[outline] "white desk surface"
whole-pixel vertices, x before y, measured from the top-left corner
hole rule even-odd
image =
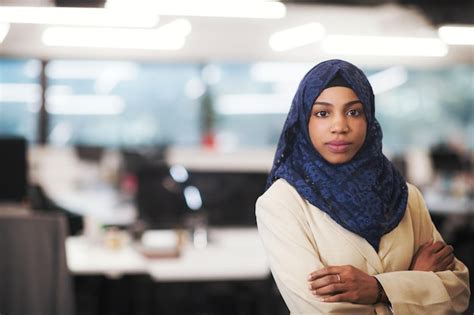
[[[69,268],[73,274],[105,275],[109,277],[119,277],[126,274],[149,274],[155,281],[166,282],[191,281],[247,280],[253,280],[264,279],[269,276],[270,272],[265,253],[256,228],[231,228],[227,229],[210,229],[209,234],[210,243],[205,249],[196,249],[190,244],[185,245],[179,258],[168,258],[148,259],[130,246],[117,250],[108,249],[101,244],[91,243],[83,236],[69,237],[66,242],[67,259]]]
[[[74,189],[65,185],[48,185],[45,190],[48,196],[57,204],[63,208],[74,213],[95,218],[95,220],[104,224],[110,224],[125,225],[129,224],[135,220],[137,211],[132,202],[127,203],[120,200],[119,194],[111,187],[105,185],[100,187],[92,187],[88,189]]]
[[[470,215],[474,214],[474,199],[465,196],[463,197],[455,197],[448,195],[439,193],[429,190],[422,192],[427,206],[430,212],[434,214],[448,215],[452,214],[463,215]]]

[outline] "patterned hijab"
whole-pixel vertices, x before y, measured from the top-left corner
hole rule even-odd
[[[370,83],[362,71],[348,62],[340,60],[328,60],[317,65],[308,72],[302,80],[295,95],[279,141],[272,169],[268,178],[267,187],[279,178],[283,178],[296,189],[301,196],[315,206],[326,213],[341,226],[367,240],[378,253],[381,237],[396,227],[403,217],[407,206],[408,191],[405,180],[382,152],[382,130],[375,117],[374,96]],[[339,75],[352,89],[363,103],[367,124],[367,132],[364,144],[350,161],[342,164],[331,164],[325,160],[313,146],[309,136],[308,125],[312,107],[316,99],[332,80]]]

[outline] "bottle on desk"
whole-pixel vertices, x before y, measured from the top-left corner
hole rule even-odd
[[[195,248],[200,249],[207,247],[209,242],[208,231],[208,218],[207,214],[204,210],[200,209],[199,211],[194,212],[187,215],[185,219],[185,225],[189,232],[190,242]]]

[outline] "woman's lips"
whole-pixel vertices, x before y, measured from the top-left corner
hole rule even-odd
[[[326,144],[330,152],[335,153],[344,153],[348,151],[350,144],[349,142],[341,141],[333,141],[326,143]]]

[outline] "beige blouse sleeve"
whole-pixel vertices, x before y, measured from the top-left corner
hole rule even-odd
[[[463,263],[456,259],[455,270],[439,272],[405,271],[392,272],[380,274],[376,276],[382,285],[392,305],[395,314],[455,314],[460,313],[468,307],[470,294],[469,283],[469,271]],[[443,239],[433,224],[422,196],[418,189],[411,185],[410,193],[416,194],[416,200],[412,212],[416,252],[421,245],[430,240],[438,241]]]
[[[312,238],[310,229],[305,219],[302,209],[303,205],[299,197],[286,187],[287,184],[278,180],[256,203],[256,214],[259,233],[266,250],[273,276],[281,294],[292,314],[374,314],[375,308],[370,305],[357,305],[349,303],[325,303],[320,301],[309,292],[307,278],[310,272],[324,267],[320,259],[317,246]]]

